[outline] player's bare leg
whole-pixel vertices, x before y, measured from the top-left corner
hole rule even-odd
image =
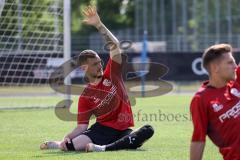
[[[68,149],[68,151],[81,151],[85,150],[87,144],[92,143],[91,139],[88,136],[84,135],[80,135],[70,141],[73,143],[67,143],[66,145]],[[45,142],[40,145],[40,149],[42,150],[51,149],[63,149],[60,146],[61,141],[47,141]]]
[[[86,147],[87,144],[92,143],[92,141],[88,136],[84,135],[80,135],[76,137],[77,138],[72,139],[72,142],[75,150],[78,151],[84,151]]]

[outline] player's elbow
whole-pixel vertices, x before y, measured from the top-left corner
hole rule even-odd
[[[117,39],[116,41],[110,41],[106,44],[104,48],[110,51],[119,50],[120,48],[120,43]]]
[[[120,43],[118,39],[116,38],[114,38],[113,41],[114,44],[118,46],[120,46]]]

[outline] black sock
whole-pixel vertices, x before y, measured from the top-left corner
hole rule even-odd
[[[149,125],[145,125],[136,131],[131,133],[132,134],[127,135],[116,141],[110,144],[106,145],[106,146],[105,150],[108,151],[118,150],[125,149],[135,149],[141,146],[142,146],[143,143],[150,138],[151,138],[154,133],[154,132],[153,128]]]

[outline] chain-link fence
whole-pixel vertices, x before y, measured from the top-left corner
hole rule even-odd
[[[188,52],[201,51],[210,45],[217,43],[231,43],[235,49],[240,48],[240,11],[239,7],[240,5],[239,0],[201,0],[203,1],[195,0],[134,0],[134,24],[133,28],[120,30],[114,32],[119,39],[124,40],[130,40],[133,42],[141,42],[143,36],[144,30],[148,30],[148,40],[151,41],[160,42],[165,44],[164,48],[159,51],[176,52]],[[91,35],[90,37],[73,37],[73,50],[79,50],[86,48],[90,48],[102,51],[103,43],[100,36],[96,33]],[[111,29],[111,25],[107,27]]]

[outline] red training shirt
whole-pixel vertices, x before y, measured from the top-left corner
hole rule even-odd
[[[102,79],[100,83],[94,86],[95,85],[88,84],[79,98],[78,107],[78,124],[88,124],[91,116],[93,115],[97,116],[96,121],[105,126],[111,127],[118,130],[124,130],[134,125],[132,112],[131,107],[124,84],[122,76],[122,65],[114,61],[110,58],[104,72]]]
[[[225,87],[219,88],[215,88],[208,85],[208,81],[203,83],[199,90],[194,96],[192,100],[190,109],[192,115],[193,125],[194,131],[193,129],[192,141],[205,141],[206,134],[216,146],[218,146],[225,160],[240,160],[240,67],[238,67],[236,71],[237,75],[237,79],[234,81],[230,81]]]

